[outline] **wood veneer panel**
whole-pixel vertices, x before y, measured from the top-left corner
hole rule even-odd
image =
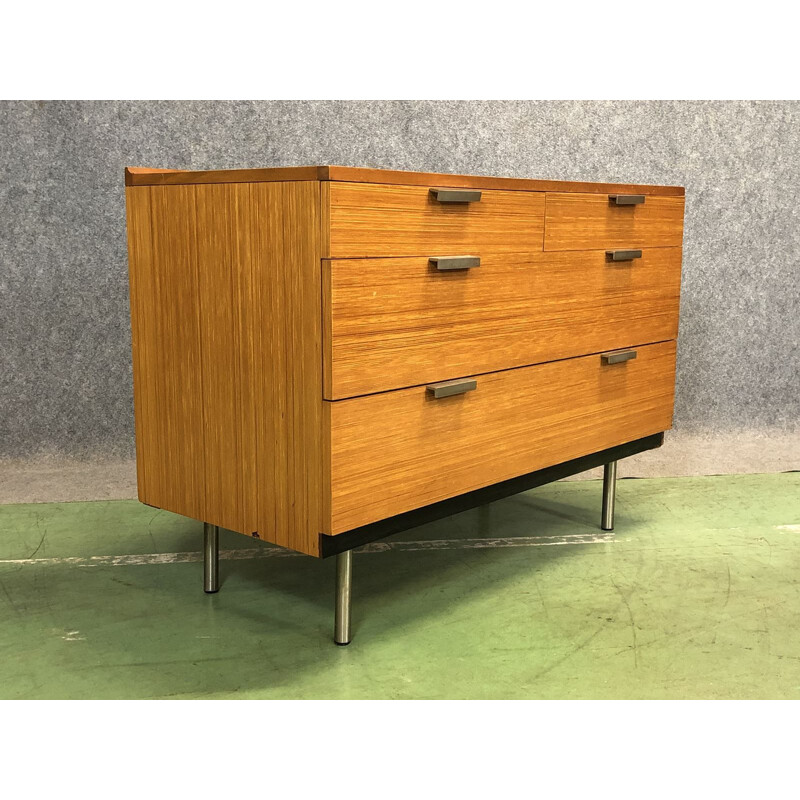
[[[153,410],[157,407],[160,384],[157,367],[158,348],[155,343],[158,339],[157,321],[146,315],[155,298],[155,273],[153,265],[153,246],[150,220],[152,212],[150,191],[133,191],[126,188],[126,208],[132,341],[133,383],[138,498],[151,496],[155,490],[150,488],[161,483],[160,462],[147,456],[154,451],[153,442],[158,437],[157,420]],[[153,320],[146,325],[145,320]]]
[[[529,191],[623,192],[640,193],[657,196],[684,196],[684,188],[676,186],[654,186],[630,184],[565,181],[404,171],[340,166],[302,166],[298,167],[283,167],[196,171],[133,167],[126,168],[125,177],[127,185],[170,185],[192,183],[221,183],[308,180],[410,185]]]
[[[477,376],[477,390],[435,401],[423,386],[329,403],[331,430],[332,521],[330,533],[335,534],[506,479],[668,429],[672,420],[675,364],[675,341],[639,347],[636,360],[605,366],[597,355]]]
[[[479,255],[484,252],[528,252],[542,249],[544,209],[544,193],[485,190],[479,202],[450,204],[437,202],[429,190],[430,186],[404,186],[358,183],[330,183],[330,257],[335,258],[426,255]]]
[[[684,187],[672,186],[657,186],[549,180],[418,172],[336,166],[319,167],[321,180],[373,183],[394,183],[408,185],[437,186],[465,188],[505,189],[509,190],[534,191],[623,192],[670,196],[683,196],[685,192]]]
[[[330,182],[320,182],[320,249],[322,257],[326,258],[330,256]]]
[[[161,175],[185,172],[184,170],[159,168],[137,167],[126,167],[125,172],[125,181],[126,185],[153,185],[159,185]]]
[[[254,273],[252,237],[247,234],[253,212],[248,186],[212,185],[195,188],[200,333],[203,362],[203,397],[205,465],[205,520],[232,530],[250,533],[258,530],[256,483],[255,403],[253,393],[254,353],[252,332],[257,323],[252,293],[258,277]]]
[[[681,248],[644,249],[642,258],[627,262],[609,262],[604,251],[538,253],[527,255],[487,255],[476,269],[439,271],[425,258],[338,260],[323,262],[326,358],[326,399],[338,399],[537,363],[677,337],[681,258]]]
[[[286,416],[282,423],[275,412],[271,412],[278,442],[272,462],[274,480],[282,465],[286,464],[288,529],[287,546],[314,555],[318,554],[322,510],[326,501],[323,495],[323,459],[327,446],[323,424],[321,327],[320,296],[321,292],[320,229],[320,193],[318,185],[310,182],[253,185],[252,191],[276,228],[276,236],[270,238],[266,228],[257,224],[258,241],[270,252],[264,265],[272,275],[262,277],[261,284],[271,296],[271,312],[260,320],[261,348],[267,363],[262,362],[260,408],[266,408],[271,395]],[[270,540],[282,544],[280,528],[270,528],[273,508],[260,508],[260,524]],[[267,425],[261,453],[269,460],[270,433]],[[259,489],[265,493],[270,475],[259,480]],[[282,496],[275,497],[275,507],[281,509]],[[260,221],[266,214],[255,213],[254,219]],[[276,208],[276,191],[282,192]],[[276,362],[286,364],[283,368],[275,369]]]
[[[140,500],[145,503],[202,520],[205,500],[202,388],[197,257],[195,233],[195,198],[193,190],[187,187],[127,189],[135,413]]]
[[[233,183],[304,181],[318,181],[319,167],[286,167],[255,169],[242,169],[198,171],[129,167],[125,169],[125,181],[127,186]]]
[[[639,205],[617,206],[610,202],[607,194],[585,194],[547,193],[544,250],[618,249],[652,247],[678,247],[682,246],[683,230],[684,200],[678,197],[647,197],[644,203]]]
[[[323,464],[324,450],[321,362],[320,267],[320,190],[314,182],[269,183],[128,188],[137,434],[137,460],[140,464],[140,499],[150,504],[315,555],[323,510]]]

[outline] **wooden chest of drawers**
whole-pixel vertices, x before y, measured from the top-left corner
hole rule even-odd
[[[206,522],[207,591],[216,589],[216,527],[220,526],[316,556],[345,553],[340,572],[340,617],[349,607],[350,549],[361,543],[475,504],[659,445],[672,420],[684,204],[683,188],[554,182],[331,167],[290,168],[189,172],[129,168],[126,174],[139,498],[142,502]],[[607,502],[613,501],[613,482],[607,478]]]

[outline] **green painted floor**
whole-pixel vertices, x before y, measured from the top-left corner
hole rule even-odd
[[[239,535],[222,532],[222,591],[210,597],[202,593],[201,525],[130,501],[0,506],[0,698],[800,698],[800,473],[784,474],[619,481],[615,534],[599,531],[600,485],[596,480],[553,484],[392,538],[354,556],[354,642],[346,648],[331,643],[334,561],[292,555]]]

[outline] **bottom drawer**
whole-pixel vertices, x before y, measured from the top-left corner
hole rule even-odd
[[[614,363],[595,355],[475,376],[476,388],[465,393],[437,397],[424,386],[329,402],[331,441],[331,534],[335,534],[532,471],[665,430],[672,426],[676,343],[672,341],[634,348],[637,358]]]

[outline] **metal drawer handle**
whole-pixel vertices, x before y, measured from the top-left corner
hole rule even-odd
[[[427,385],[426,389],[437,399],[454,395],[462,394],[477,388],[477,381],[474,379],[459,379]]]
[[[470,256],[456,256],[454,257],[433,257],[429,258],[430,262],[435,265],[438,270],[457,270],[474,268],[480,266],[480,257]]]
[[[607,250],[606,255],[609,260],[614,262],[635,260],[642,257],[642,250]]]
[[[430,192],[437,201],[441,203],[462,203],[479,202],[481,199],[481,191],[475,190],[457,189],[431,188]]]
[[[628,350],[626,351],[621,351],[601,354],[601,359],[603,363],[609,365],[623,362],[637,358],[637,350]]]
[[[614,204],[618,206],[626,205],[636,205],[645,203],[646,195],[633,195],[611,194],[608,199]]]

